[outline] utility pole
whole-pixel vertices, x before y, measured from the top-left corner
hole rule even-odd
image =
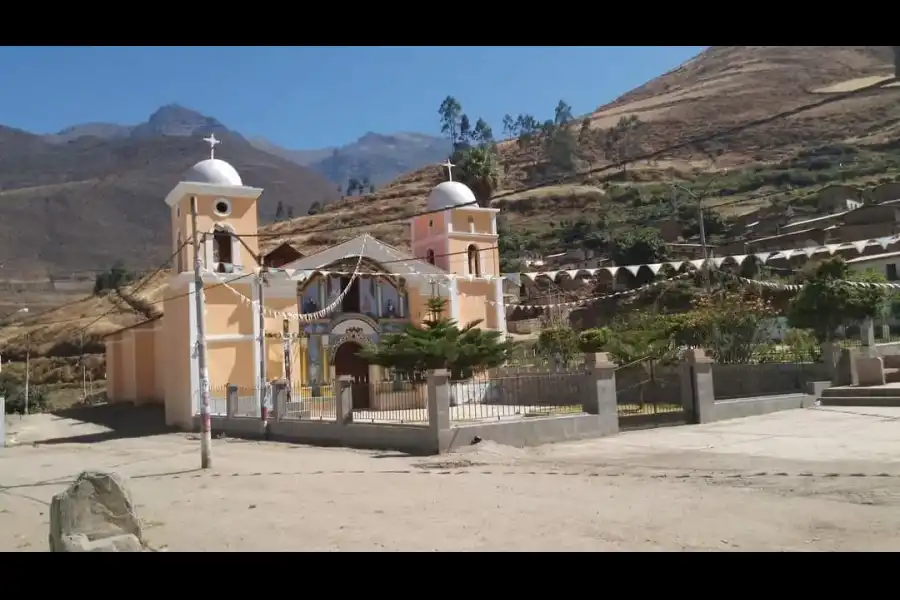
[[[202,277],[201,248],[202,244],[198,232],[197,217],[198,209],[196,196],[191,196],[191,215],[192,241],[194,252],[194,274],[195,290],[194,297],[196,313],[196,331],[197,339],[195,351],[197,355],[201,396],[201,469],[207,469],[212,467],[211,452],[210,392],[209,374],[207,364],[207,347],[205,329],[205,304],[204,285]]]
[[[84,347],[84,331],[83,328],[80,335],[81,339],[81,358],[83,378],[83,400],[87,400],[87,384],[86,369]]]
[[[261,270],[256,282],[257,286],[258,307],[259,339],[260,350],[259,357],[259,370],[260,376],[258,384],[260,389],[260,409],[261,419],[265,424],[268,419],[268,400],[266,391],[267,373],[266,375],[267,356],[266,339],[265,332],[264,287],[265,267],[261,265]]]
[[[26,362],[25,369],[26,371],[25,376],[24,399],[24,414],[29,415],[29,402],[30,380],[30,332],[26,336]]]

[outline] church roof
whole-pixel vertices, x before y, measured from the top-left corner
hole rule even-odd
[[[322,269],[335,262],[353,256],[359,256],[362,252],[364,257],[372,260],[382,265],[386,271],[394,275],[408,278],[418,275],[426,277],[430,275],[442,275],[447,273],[442,269],[422,260],[416,258],[375,238],[368,234],[364,234],[348,241],[295,261],[282,268],[294,270],[311,270]]]

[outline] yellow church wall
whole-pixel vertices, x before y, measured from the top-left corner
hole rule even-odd
[[[496,329],[496,322],[495,311],[488,309],[493,307],[485,302],[491,298],[492,282],[488,281],[474,281],[458,280],[457,285],[459,295],[459,320],[460,326],[464,326],[476,320],[482,320],[480,328]]]
[[[246,341],[209,343],[207,351],[207,359],[209,371],[211,388],[217,397],[224,397],[224,392],[227,385],[236,385],[241,391],[256,389],[253,341]]]
[[[250,303],[241,302],[236,294],[222,285],[212,284],[205,286],[204,291],[206,307],[206,335],[237,334],[251,335],[253,331],[253,312]],[[237,282],[229,285],[246,298],[251,298],[251,291],[249,285]]]
[[[298,312],[297,298],[265,298],[265,306],[268,310],[280,313],[289,313],[294,314]],[[265,328],[266,332],[276,332],[280,334],[283,328],[283,317],[265,315]],[[296,320],[290,320],[290,330],[293,334],[298,332],[298,325]]]
[[[478,255],[480,262],[480,273],[487,276],[499,274],[499,253],[496,247],[496,239],[480,240],[476,241],[450,238],[449,243],[449,271],[462,275],[469,275],[468,249],[470,245],[474,245],[478,250]]]
[[[151,322],[142,327],[137,327],[131,331],[131,337],[134,348],[134,386],[135,390],[134,399],[135,404],[145,404],[157,402],[156,389],[156,333]]]
[[[121,350],[121,356],[120,369],[122,385],[119,391],[121,399],[125,402],[135,402],[137,393],[135,361],[135,357],[134,330],[127,330],[123,332],[120,346]]]
[[[119,362],[121,337],[122,334],[113,334],[105,338],[106,383],[106,394],[107,402],[112,403],[116,403],[121,401],[121,396],[119,391],[119,387],[121,378]]]
[[[157,320],[154,324],[155,337],[154,350],[154,359],[156,367],[154,370],[154,396],[158,403],[164,403],[166,392],[166,380],[167,374],[164,366],[168,361],[167,353],[168,353],[167,341],[165,329],[165,323],[164,318]]]
[[[408,305],[407,309],[411,322],[415,325],[421,325],[423,320],[428,317],[427,310],[427,302],[431,295],[422,294],[417,286],[408,287]]]
[[[451,211],[453,232],[458,232],[492,234],[493,230],[492,220],[495,213],[472,210],[459,209]],[[474,227],[470,228],[470,218]]]
[[[446,232],[447,217],[445,212],[434,213],[416,218],[412,220],[412,237],[416,240],[423,240],[429,237]],[[428,226],[430,221],[431,227]],[[439,254],[438,250],[434,251]]]
[[[187,428],[192,427],[192,403],[190,370],[191,366],[190,327],[189,308],[194,296],[181,296],[188,288],[173,289],[170,287],[166,292],[164,303],[164,312],[162,332],[159,342],[163,347],[164,359],[157,368],[165,375],[165,411],[167,424]]]

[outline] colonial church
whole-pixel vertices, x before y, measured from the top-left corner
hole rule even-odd
[[[377,345],[382,335],[398,332],[408,323],[419,324],[426,315],[426,301],[433,296],[445,297],[449,316],[463,324],[481,319],[481,327],[506,332],[502,279],[499,270],[497,209],[478,207],[471,189],[451,178],[435,187],[428,197],[426,214],[410,219],[412,256],[366,234],[274,269],[260,268],[257,202],[264,189],[244,185],[237,170],[212,155],[190,168],[165,199],[171,213],[171,239],[174,267],[165,294],[164,315],[106,336],[107,396],[110,402],[164,403],[167,423],[189,429],[200,408],[200,379],[198,366],[196,285],[193,271],[194,243],[200,243],[203,310],[213,413],[223,413],[227,385],[237,386],[240,400],[258,404],[268,381],[285,378],[294,386],[326,386],[339,376],[368,377],[372,368],[357,353],[366,345]],[[196,222],[199,241],[192,239],[192,203],[196,203]],[[214,151],[217,140],[207,139]]]

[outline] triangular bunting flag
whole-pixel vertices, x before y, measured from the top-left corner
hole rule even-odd
[[[604,270],[609,273],[612,277],[615,277],[619,269],[619,267],[615,266],[613,267],[607,267],[602,270]]]
[[[877,242],[881,245],[882,249],[886,249],[892,242],[892,238],[891,236],[887,236],[878,239]]]
[[[816,247],[807,247],[803,249],[803,253],[805,254],[807,258],[811,258],[816,252],[818,248]]]
[[[829,255],[834,255],[834,253],[840,249],[841,244],[829,244],[825,246],[825,247]]]
[[[680,261],[676,262],[670,262],[665,264],[667,264],[676,271],[679,271],[685,263],[685,261]]]
[[[697,259],[689,261],[691,265],[697,269],[701,269],[702,268],[705,261],[705,259]]]
[[[863,240],[865,241],[857,241],[852,243],[852,247],[855,248],[858,253],[863,253],[865,249],[868,244],[868,240]]]
[[[732,257],[735,261],[737,265],[741,266],[747,257],[749,255],[737,255]]]
[[[712,259],[714,266],[718,268],[719,267],[727,260],[732,257],[727,256],[725,257],[719,257]]]
[[[646,265],[651,271],[653,275],[657,275],[662,267],[664,265],[661,263],[655,263]]]
[[[624,268],[632,274],[632,275],[637,276],[638,272],[639,272],[643,265],[631,265],[629,266],[625,266]]]
[[[767,252],[763,253],[758,253],[754,255],[760,262],[761,264],[765,265],[767,260],[771,255],[771,253]]]

